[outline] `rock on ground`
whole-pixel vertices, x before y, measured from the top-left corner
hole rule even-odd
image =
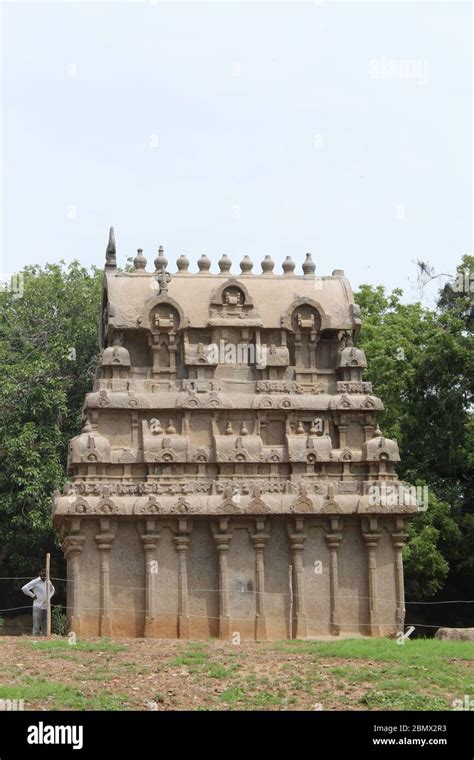
[[[435,634],[436,639],[454,640],[465,641],[474,641],[474,628],[452,628],[444,627],[438,629]]]

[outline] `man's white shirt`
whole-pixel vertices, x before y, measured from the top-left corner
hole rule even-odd
[[[33,606],[34,607],[42,609],[47,609],[47,598],[46,581],[42,581],[40,577],[38,577],[29,582],[22,587],[22,592],[34,599]],[[55,591],[54,587],[50,581],[49,583],[50,598],[54,595]]]

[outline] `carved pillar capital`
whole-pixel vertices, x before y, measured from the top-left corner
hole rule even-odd
[[[379,526],[379,519],[375,516],[370,516],[361,522],[362,535],[366,544],[369,549],[376,548],[378,542],[380,537],[381,533]]]
[[[368,549],[374,549],[376,548],[381,535],[381,533],[377,531],[378,532],[363,532],[363,537],[365,542]]]
[[[291,547],[296,552],[300,552],[303,550],[304,542],[307,537],[307,533],[305,531],[305,521],[303,517],[296,517],[294,520],[287,523],[287,529]]]
[[[145,552],[151,552],[156,549],[160,537],[160,533],[144,533],[140,536]]]
[[[108,518],[99,518],[99,533],[94,536],[99,548],[110,549],[116,537],[116,521]]]
[[[177,551],[184,553],[189,549],[189,543],[190,539],[188,535],[177,534],[173,538]]]
[[[75,555],[80,555],[83,550],[86,536],[82,534],[70,534],[65,536],[62,543],[62,547],[66,561],[70,559]]]
[[[269,537],[269,533],[265,532],[266,524],[265,518],[260,518],[260,517],[255,520],[255,533],[251,533],[251,538],[255,548],[264,550],[265,544]]]
[[[394,548],[402,550],[404,547],[409,534],[402,532],[400,533],[391,533],[391,538]]]
[[[214,539],[217,550],[220,554],[225,554],[229,549],[232,536],[231,534],[221,535],[223,534],[214,534]]]
[[[331,551],[336,551],[338,548],[342,540],[342,532],[338,533],[325,533],[325,539],[327,543],[328,547]]]

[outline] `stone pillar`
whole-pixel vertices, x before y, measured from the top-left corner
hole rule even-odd
[[[184,639],[189,639],[190,635],[190,630],[188,600],[187,558],[187,554],[189,545],[189,534],[190,530],[187,519],[180,519],[178,522],[178,533],[173,537],[178,555],[178,637]]]
[[[256,640],[266,640],[265,600],[265,584],[264,561],[264,552],[265,544],[269,536],[264,532],[265,524],[265,519],[256,518],[256,532],[251,536],[255,551],[256,610],[255,629],[255,636]]]
[[[304,543],[307,535],[304,531],[304,518],[299,517],[294,520],[293,526],[290,522],[288,528],[292,558],[294,593],[294,638],[306,637],[307,633],[307,629],[304,600],[304,571],[302,555]]]
[[[378,520],[374,517],[370,517],[367,524],[362,526],[363,537],[367,548],[368,574],[368,588],[369,628],[371,637],[380,635],[380,627],[378,619],[377,594],[377,577],[376,554],[376,549],[380,536],[380,532],[378,529]]]
[[[139,419],[138,412],[132,411],[131,414],[131,422],[132,448],[138,448],[140,444],[139,443],[140,438],[139,437]]]
[[[213,525],[213,534],[218,554],[219,570],[219,635],[220,639],[229,639],[231,634],[230,627],[230,612],[228,582],[228,552],[232,535],[228,531],[228,519],[219,519],[218,526]]]
[[[346,424],[341,424],[338,426],[339,436],[339,445],[340,449],[342,449],[346,448],[347,443],[346,442],[346,436],[348,425]]]
[[[374,428],[373,424],[364,424],[363,429],[364,427],[364,441],[367,442],[373,437]]]
[[[351,461],[353,460],[344,459],[343,462],[343,466],[342,479],[343,481],[348,480],[352,480],[353,478],[351,471]]]
[[[152,352],[153,363],[152,368],[153,377],[158,377],[159,379],[160,367],[159,355],[160,349],[160,343],[159,341],[160,335],[156,333],[152,334],[154,335],[148,336],[148,340],[149,346]]]
[[[110,551],[115,537],[115,533],[112,528],[111,520],[102,518],[99,520],[100,528],[100,533],[95,536],[95,538],[100,555],[100,605],[99,636],[107,636],[111,635],[110,583],[109,570],[109,563]]]
[[[294,342],[295,360],[295,365],[299,367],[303,365],[302,358],[302,339],[301,332],[295,332]]]
[[[342,539],[342,534],[341,529],[342,525],[341,518],[330,518],[329,530],[325,537],[330,553],[330,629],[332,635],[340,635],[340,618],[338,592],[339,588],[338,579],[338,564],[337,551]]]
[[[144,551],[145,571],[145,610],[144,637],[154,638],[157,634],[156,595],[156,580],[159,569],[153,556],[156,550],[160,535],[157,529],[157,524],[155,519],[145,519],[145,530],[140,535]]]
[[[403,631],[405,622],[404,579],[402,551],[408,534],[404,533],[405,521],[401,518],[396,518],[395,527],[395,532],[391,533],[391,536],[395,554],[395,576],[396,598],[396,620],[397,632]]]
[[[169,342],[168,346],[169,354],[169,365],[171,373],[176,373],[176,362],[177,346],[175,337],[175,333],[169,333]]]
[[[67,591],[67,613],[69,630],[79,635],[81,632],[81,606],[79,602],[80,566],[80,556],[83,550],[85,539],[85,535],[79,533],[81,521],[80,518],[71,521],[71,532],[63,538],[62,546],[67,564],[67,576],[68,580]]]

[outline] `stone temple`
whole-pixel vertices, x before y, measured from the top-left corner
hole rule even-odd
[[[216,274],[205,254],[198,261],[198,272],[190,272],[187,256],[180,255],[173,275],[161,247],[151,273],[139,248],[132,272],[117,269],[114,233],[111,229],[106,255],[100,336],[101,358],[93,388],[84,401],[82,433],[70,441],[67,486],[54,494],[53,523],[60,531],[67,564],[69,627],[78,634],[170,638],[240,637],[250,639],[276,639],[330,635],[390,635],[402,629],[405,611],[402,554],[407,520],[418,504],[405,498],[394,468],[400,457],[396,441],[385,439],[376,422],[384,406],[362,375],[367,365],[364,352],[355,346],[360,326],[359,312],[343,270],[319,278],[309,253],[299,275],[290,256],[284,261],[282,274],[275,274],[271,256],[265,256],[257,275],[248,256],[242,257],[239,274],[231,274],[231,259],[223,254]]]

